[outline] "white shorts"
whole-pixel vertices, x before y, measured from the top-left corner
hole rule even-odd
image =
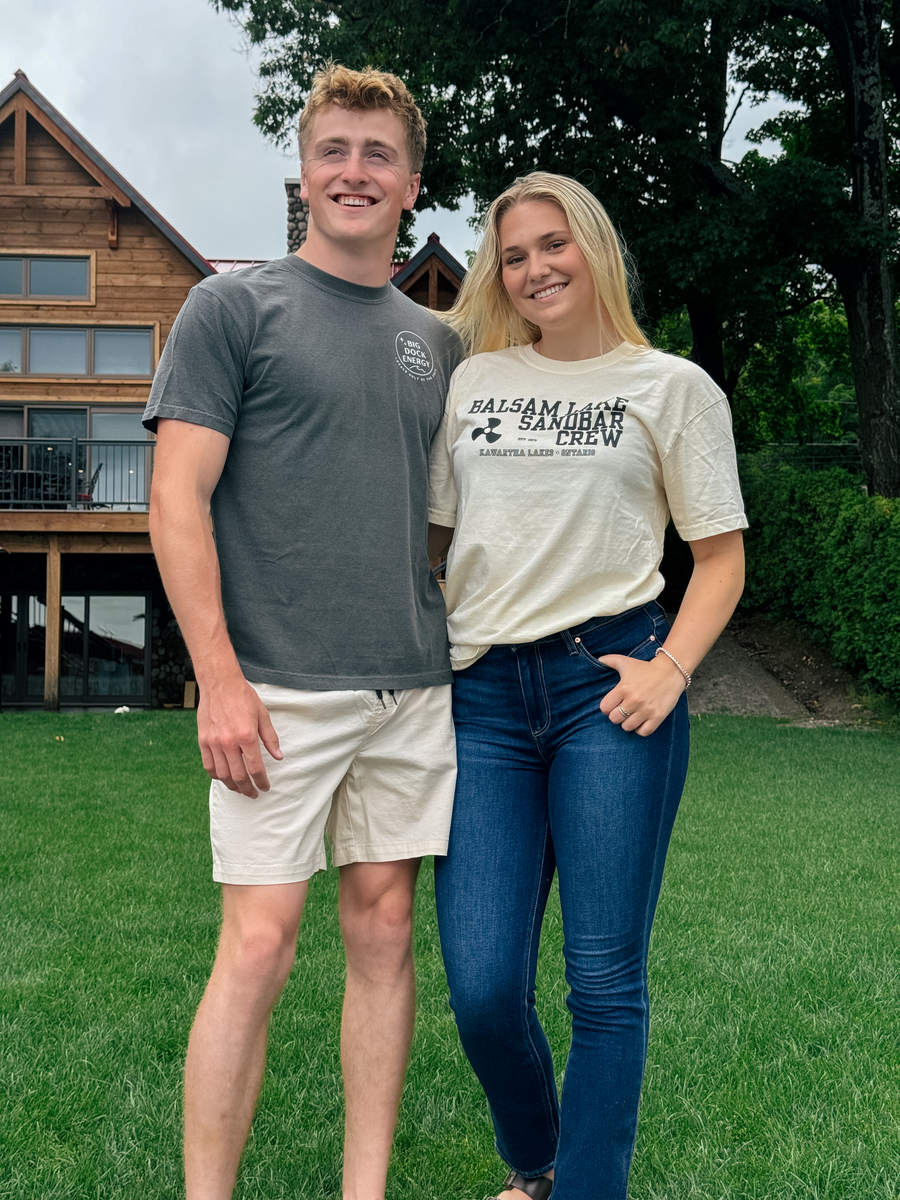
[[[450,685],[394,691],[301,691],[268,684],[252,684],[271,716],[285,758],[278,762],[262,751],[271,789],[252,800],[213,780],[210,791],[210,819],[215,881],[237,884],[274,884],[304,881],[327,866],[323,835],[327,831],[335,865],[392,861],[446,853],[456,776],[456,749],[451,713]]]

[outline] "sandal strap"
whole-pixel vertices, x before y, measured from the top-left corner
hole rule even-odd
[[[544,1175],[532,1178],[526,1178],[515,1171],[511,1171],[504,1181],[504,1190],[513,1187],[525,1192],[533,1200],[548,1200],[553,1186],[553,1180]]]

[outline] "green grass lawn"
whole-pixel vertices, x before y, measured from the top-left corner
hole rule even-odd
[[[651,1045],[631,1188],[633,1200],[779,1199],[895,1200],[900,1192],[900,738],[858,731],[789,728],[758,718],[704,717],[693,722],[694,756],[664,885],[651,956],[653,1008]],[[210,880],[205,781],[195,746],[192,713],[134,713],[127,715],[0,715],[0,1197],[175,1198],[180,1188],[181,1066],[189,1028],[213,959],[218,925],[218,891]],[[338,1045],[342,966],[333,872],[314,881],[294,972],[273,1018],[267,1076],[235,1195],[264,1199],[339,1197],[341,1109]],[[440,965],[429,868],[423,872],[417,922],[418,1026],[389,1185],[388,1200],[465,1200],[496,1191],[502,1176],[483,1102],[458,1046]],[[552,1043],[562,1063],[568,1039],[558,906],[550,905],[541,963],[540,1004]]]

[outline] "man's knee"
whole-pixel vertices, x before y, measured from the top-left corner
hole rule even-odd
[[[269,922],[262,921],[254,923],[244,922],[239,929],[232,931],[227,939],[223,937],[223,956],[233,968],[252,978],[286,981],[295,956],[296,937],[282,926]]]
[[[373,953],[381,957],[404,957],[408,954],[412,939],[413,909],[416,872],[410,868],[395,872],[371,870],[357,872],[342,888],[340,909],[341,927],[348,953]],[[374,864],[362,864],[366,867],[378,866]]]
[[[295,954],[301,904],[273,904],[268,896],[262,895],[257,903],[244,895],[235,903],[233,897],[226,897],[217,966],[242,979],[251,986],[281,988],[289,975]]]

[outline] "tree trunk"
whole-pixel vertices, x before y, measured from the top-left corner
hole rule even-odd
[[[687,296],[686,304],[691,327],[693,343],[690,358],[707,372],[719,387],[726,391],[727,382],[724,361],[722,326],[717,307],[714,300],[707,296],[694,292]]]
[[[900,497],[900,377],[890,275],[884,252],[872,254],[849,265],[838,273],[838,281],[847,314],[850,349],[860,424],[859,439],[862,461],[871,493],[892,497]]]
[[[863,236],[868,243],[853,260],[836,264],[834,271],[846,308],[855,385],[860,419],[860,449],[871,492],[894,497],[900,496],[900,361],[887,248],[889,241],[889,196],[879,46],[884,9],[883,0],[827,0],[828,34],[843,80],[851,142],[852,198]]]
[[[728,19],[720,14],[711,20],[707,40],[707,56],[704,64],[703,111],[706,156],[698,185],[704,186],[711,196],[721,194],[727,187],[723,181],[732,174],[721,161],[728,102],[728,64],[732,33]],[[691,359],[703,368],[731,400],[734,382],[729,392],[725,367],[722,319],[715,298],[701,293],[691,286],[685,297],[692,334]],[[739,190],[738,186],[729,180],[728,190]]]

